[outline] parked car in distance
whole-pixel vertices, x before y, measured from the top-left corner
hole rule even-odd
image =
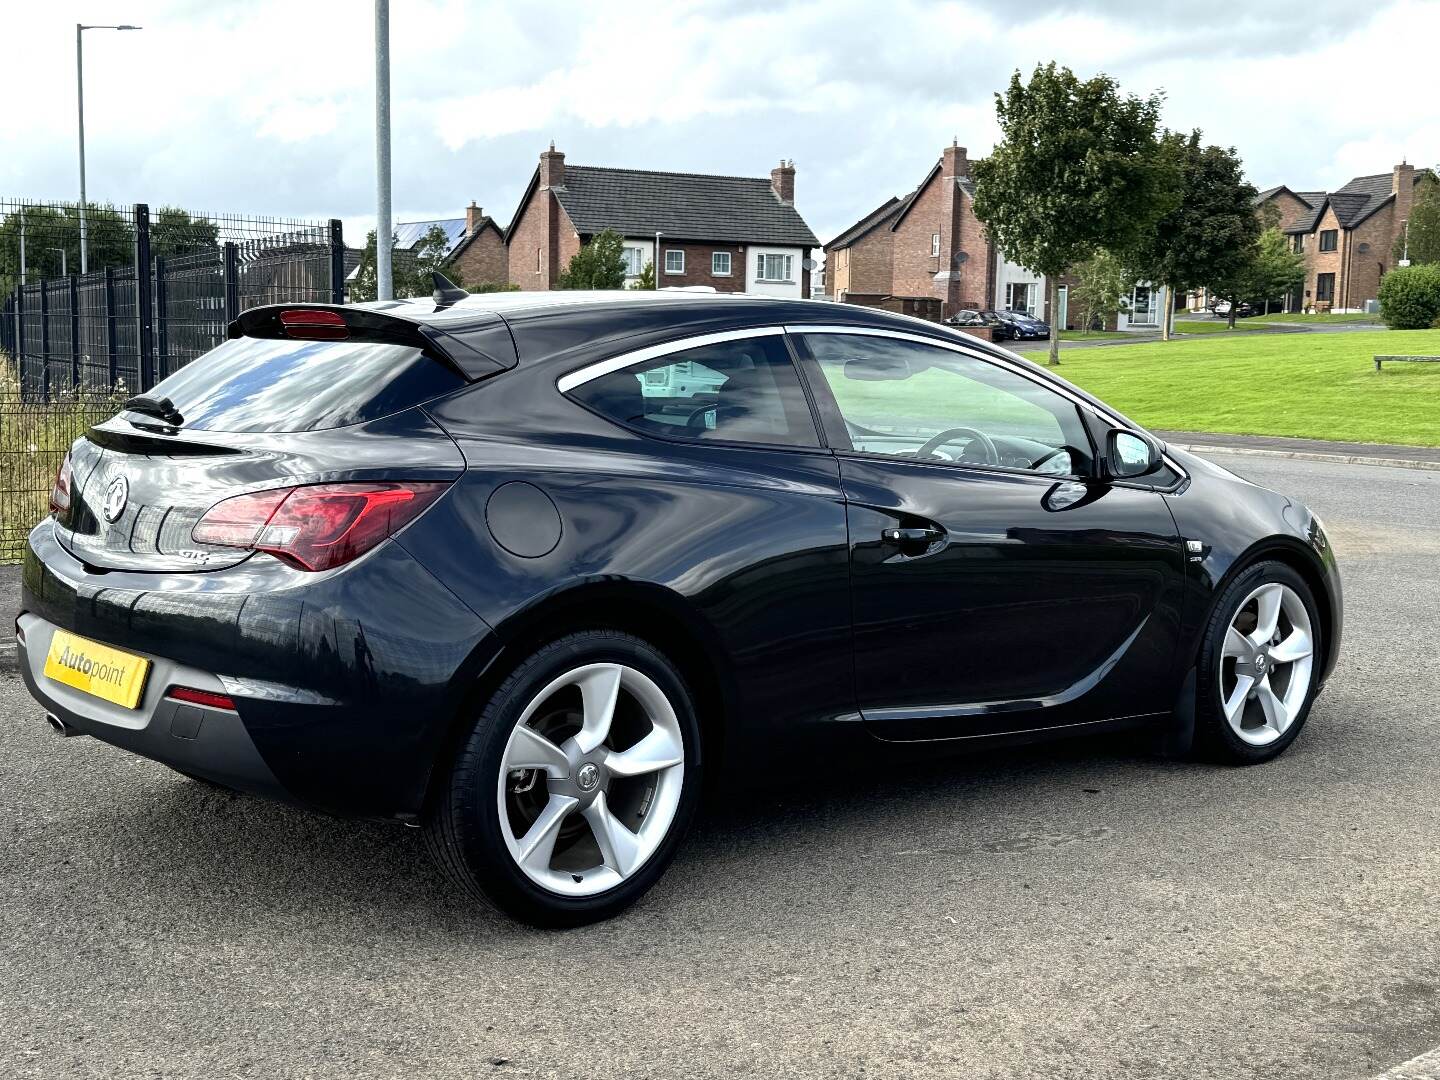
[[[908,763],[997,742],[1126,729],[1146,731],[1212,760],[1247,765],[1275,758],[1297,737],[1338,656],[1343,614],[1336,562],[1319,519],[1302,505],[1163,443],[1101,401],[1005,350],[953,329],[863,307],[774,298],[646,292],[502,293],[468,296],[440,281],[435,298],[353,306],[279,305],[242,312],[224,342],[77,438],[54,480],[50,515],[29,534],[16,636],[21,677],[60,735],[90,735],[198,778],[322,811],[418,825],[437,864],[466,892],[534,925],[569,926],[613,915],[647,892],[675,855],[706,783],[829,773],[843,757],[903,784]],[[112,793],[96,790],[89,813],[103,822]]]
[[[957,326],[986,327],[991,330],[991,338],[996,341],[1011,340],[1017,338],[1017,329],[1011,321],[1002,317],[997,311],[990,310],[961,309],[945,320],[946,324]]]
[[[1009,321],[1016,329],[1015,338],[1024,340],[1049,339],[1051,329],[1048,324],[1025,312],[1007,311],[997,312],[1000,317]]]
[[[1212,303],[1211,310],[1216,317],[1229,318],[1231,307],[1231,300],[1217,300]],[[1259,310],[1248,301],[1240,301],[1235,308],[1236,318],[1247,318],[1257,314]]]

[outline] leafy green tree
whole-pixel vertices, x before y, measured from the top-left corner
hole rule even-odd
[[[1074,265],[1102,250],[1132,252],[1175,201],[1173,167],[1161,152],[1157,136],[1160,96],[1121,95],[1114,79],[1102,74],[1086,81],[1053,62],[1036,68],[1027,84],[1016,71],[1006,92],[995,97],[1002,138],[990,156],[972,166],[977,189],[975,211],[1006,258],[1047,276],[1051,312],[1055,312],[1057,279]],[[1050,365],[1059,365],[1059,333],[1051,335]]]
[[[625,286],[626,266],[623,251],[623,237],[613,230],[606,229],[597,234],[572,257],[567,268],[560,272],[557,285],[561,289],[621,289]]]
[[[630,287],[637,290],[653,291],[656,287],[655,272],[655,266],[653,260],[646,262],[636,280]]]
[[[1424,329],[1440,324],[1440,262],[1393,269],[1380,280],[1379,299],[1382,318],[1391,329]]]
[[[76,206],[28,205],[11,210],[0,224],[0,295],[8,294],[20,281],[20,239],[23,225],[25,240],[25,279],[30,283],[61,277],[62,269],[77,274],[80,268],[79,219]],[[89,271],[132,265],[134,258],[134,232],[130,219],[112,207],[87,204],[87,244]]]
[[[432,227],[409,249],[392,247],[392,282],[395,299],[430,296],[434,290],[431,270],[437,270],[458,287],[465,287],[461,272],[446,260],[447,236],[443,228],[437,225]],[[351,302],[374,301],[378,294],[378,264],[376,231],[370,229],[355,277],[350,282],[348,293]]]
[[[150,235],[152,256],[167,258],[210,251],[219,246],[219,229],[217,223],[204,217],[196,217],[181,208],[166,206],[160,208],[151,216]]]
[[[1171,295],[1178,295],[1239,270],[1249,259],[1261,226],[1252,206],[1256,190],[1244,177],[1242,164],[1234,149],[1201,145],[1201,134],[1197,129],[1188,135],[1167,132],[1161,140],[1161,153],[1176,180],[1175,198],[1134,251],[1134,266],[1142,278],[1167,286]],[[1172,306],[1167,304],[1162,316],[1162,339],[1170,340]]]
[[[1107,251],[1100,251],[1071,269],[1077,281],[1071,292],[1071,302],[1082,315],[1084,332],[1088,332],[1097,321],[1103,324],[1124,308],[1124,297],[1128,295],[1136,280],[1135,274],[1127,269],[1119,257]]]
[[[1251,270],[1253,282],[1252,298],[1263,298],[1268,315],[1270,302],[1299,287],[1305,279],[1305,261],[1303,255],[1293,250],[1291,239],[1275,225],[1262,231],[1252,249]]]
[[[1243,301],[1265,301],[1267,314],[1269,301],[1298,286],[1304,280],[1305,266],[1303,255],[1294,252],[1288,236],[1274,224],[1264,230],[1241,251],[1241,258],[1226,267],[1224,271],[1207,283],[1212,294],[1231,303],[1227,323],[1232,329],[1236,322],[1238,305]]]
[[[1397,237],[1393,251],[1395,264],[1407,257],[1412,265],[1440,263],[1440,181],[1433,172],[1427,170],[1417,186],[1408,225],[1408,234],[1404,228]]]

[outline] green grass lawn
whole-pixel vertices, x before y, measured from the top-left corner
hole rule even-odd
[[[1064,352],[1058,374],[1088,390],[1148,427],[1174,430],[1304,437],[1353,441],[1440,446],[1440,364],[1394,364],[1376,374],[1372,361],[1373,354],[1440,354],[1440,329],[1413,331],[1383,331],[1336,334],[1258,334],[1219,338],[1152,342]],[[1044,364],[1045,352],[1026,352],[1026,357]]]
[[[1070,341],[1094,341],[1120,339],[1132,336],[1126,332],[1120,331],[1095,331],[1061,330],[1060,335],[1061,340]]]
[[[1301,313],[1291,314],[1273,313],[1268,315],[1255,316],[1245,321],[1252,323],[1346,324],[1365,323],[1381,324],[1380,316],[1361,313],[1339,313],[1311,314]]]
[[[1183,319],[1177,316],[1174,325],[1175,332],[1182,334],[1206,334],[1227,332],[1232,329],[1224,319]],[[1251,330],[1264,330],[1266,326],[1256,325],[1255,319],[1245,320],[1238,319],[1233,329],[1238,331]]]

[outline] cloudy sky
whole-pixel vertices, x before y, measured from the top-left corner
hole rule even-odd
[[[1433,49],[1440,36],[1440,0],[1265,2],[1118,0],[1107,3],[977,0],[967,3],[738,0],[622,4],[391,0],[395,219],[457,216],[472,198],[507,223],[541,151],[552,138],[574,163],[762,176],[783,156],[796,160],[798,207],[824,241],[887,197],[912,188],[954,135],[977,157],[997,138],[992,95],[1013,72],[1053,58],[1085,75],[1105,70],[1135,93],[1166,92],[1165,123],[1239,149],[1257,186],[1334,187],[1358,173],[1386,171],[1399,160],[1440,164],[1440,80]],[[86,32],[87,174],[91,199],[344,220],[352,241],[373,222],[373,18],[370,0],[51,0],[43,4],[0,1],[8,106],[0,112],[0,196],[75,197],[74,23],[140,23],[141,33]]]

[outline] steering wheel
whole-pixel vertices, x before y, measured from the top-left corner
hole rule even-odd
[[[954,439],[962,436],[968,438],[971,445],[978,443],[984,452],[984,463],[997,466],[1001,463],[998,451],[992,440],[982,432],[970,427],[956,427],[942,431],[925,442],[916,452],[916,457],[922,459],[932,456],[935,450]]]

